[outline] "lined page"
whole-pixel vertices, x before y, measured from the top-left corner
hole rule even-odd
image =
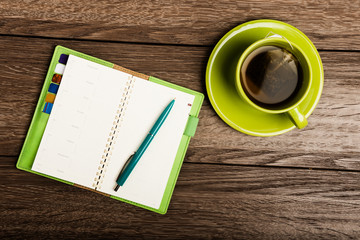
[[[160,205],[176,155],[188,119],[192,104],[194,100],[194,96],[180,91],[138,78],[136,78],[131,96],[129,100],[128,105],[111,158],[101,189],[103,192],[158,209]],[[116,184],[116,180],[121,169],[128,157],[136,151],[162,112],[166,107],[175,97],[175,103],[164,123],[124,184],[117,192],[113,191]]]
[[[79,184],[87,187],[91,187],[97,170],[116,111],[117,104],[119,103],[125,84],[129,75],[102,65],[71,55],[70,54],[54,104],[33,165],[32,170],[65,180]]]
[[[70,55],[46,128],[33,165],[32,170],[65,180],[134,202],[158,209],[161,203],[168,180],[189,115],[194,99],[193,95],[160,85],[92,62],[81,58]],[[167,118],[148,148],[123,186],[116,193],[114,190],[119,172],[130,155],[136,151],[164,109],[175,97],[175,103]],[[110,132],[113,132],[114,122],[118,122],[117,136],[112,143],[112,150],[104,164],[102,158],[106,151]],[[118,113],[120,103],[122,107],[122,119],[114,119]],[[126,105],[122,106],[125,94]],[[101,170],[101,177],[95,174]],[[129,82],[131,82],[131,90],[129,90]],[[106,165],[106,169],[102,169]]]

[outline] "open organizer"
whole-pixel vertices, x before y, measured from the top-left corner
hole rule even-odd
[[[139,73],[58,45],[54,53],[36,109],[17,164],[19,169],[42,175],[63,182],[97,192],[115,199],[130,203],[162,214],[166,213],[185,154],[191,138],[195,133],[198,122],[198,115],[204,98],[202,94],[144,74]],[[114,192],[115,181],[121,168],[128,158],[138,147],[165,106],[174,98],[176,99],[174,107],[164,124],[124,185],[118,192]]]

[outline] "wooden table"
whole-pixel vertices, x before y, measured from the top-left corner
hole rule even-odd
[[[354,239],[360,237],[360,35],[360,2],[343,0],[290,2],[282,0],[232,1],[179,0],[175,1],[70,1],[62,0],[38,1],[1,0],[0,5],[0,181],[1,187],[0,238],[104,238],[235,239]],[[322,58],[325,72],[325,84],[320,102],[309,120],[309,124],[304,130],[295,130],[277,137],[264,138],[248,136],[232,129],[218,117],[206,97],[200,115],[198,130],[191,142],[167,214],[163,216],[87,191],[16,169],[15,165],[35,108],[55,45],[62,45],[149,75],[205,93],[205,71],[208,58],[217,41],[229,30],[246,21],[264,18],[281,20],[297,27],[313,41]]]

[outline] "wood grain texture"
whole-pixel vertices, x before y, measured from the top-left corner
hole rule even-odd
[[[358,223],[360,208],[360,173],[333,171],[326,171],[274,168],[227,166],[184,163],[167,215],[159,215],[88,191],[15,169],[16,158],[2,157],[0,161],[1,188],[0,209],[0,237],[45,238],[96,238],[107,239],[111,238],[128,239],[156,238],[167,239],[321,239],[354,239],[360,237],[360,227]]]
[[[321,51],[321,56],[324,64],[325,74],[325,84],[322,97],[319,104],[309,119],[309,125],[303,130],[294,130],[283,135],[269,138],[263,138],[248,136],[234,130],[227,125],[218,117],[206,98],[200,114],[200,120],[196,135],[191,141],[185,161],[191,162],[271,166],[279,166],[336,169],[360,170],[360,97],[358,93],[360,85],[360,52],[335,52]],[[212,49],[207,47],[161,46],[134,44],[108,43],[36,39],[30,41],[26,38],[1,37],[0,42],[0,98],[0,155],[15,156],[19,154],[22,145],[43,83],[53,50],[56,44],[60,44],[146,74],[155,76],[180,85],[205,93],[204,75],[207,59]]]
[[[77,1],[63,0],[26,0],[2,0],[0,4],[0,34],[10,34],[28,36],[42,36],[58,38],[70,38],[116,41],[179,44],[214,45],[221,36],[232,28],[247,21],[257,19],[274,19],[283,21],[295,26],[308,35],[318,48],[323,49],[360,50],[360,2],[348,0],[316,1],[311,0],[295,1],[276,0],[272,1],[263,0],[239,1],[220,0],[216,1],[196,0],[165,1],[161,0],[151,1],[141,0],[111,1],[107,0],[95,1],[81,0]]]
[[[292,2],[282,0],[218,1],[193,0],[163,1],[57,0],[1,0],[0,5],[0,234],[0,239],[80,239],[262,239],[360,239],[360,233],[360,77],[360,1],[339,0],[319,1],[308,0]],[[219,118],[206,97],[200,115],[200,120],[196,135],[191,141],[168,211],[164,216],[81,189],[16,169],[15,165],[34,111],[54,48],[59,44],[152,76],[205,93],[205,72],[207,60],[216,42],[230,29],[246,21],[263,18],[276,19],[293,25],[305,33],[321,51],[325,74],[325,83],[322,97],[319,104],[309,119],[309,124],[304,130],[295,130],[277,137],[263,138],[248,136],[232,129]]]

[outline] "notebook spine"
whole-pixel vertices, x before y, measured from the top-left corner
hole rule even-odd
[[[116,140],[118,136],[119,130],[121,127],[131,95],[134,86],[135,80],[134,76],[129,76],[122,94],[122,97],[118,106],[110,132],[105,147],[101,160],[94,179],[93,186],[94,190],[100,190],[103,182],[104,177],[106,173],[108,165],[111,159],[113,149],[115,144],[116,144]]]

